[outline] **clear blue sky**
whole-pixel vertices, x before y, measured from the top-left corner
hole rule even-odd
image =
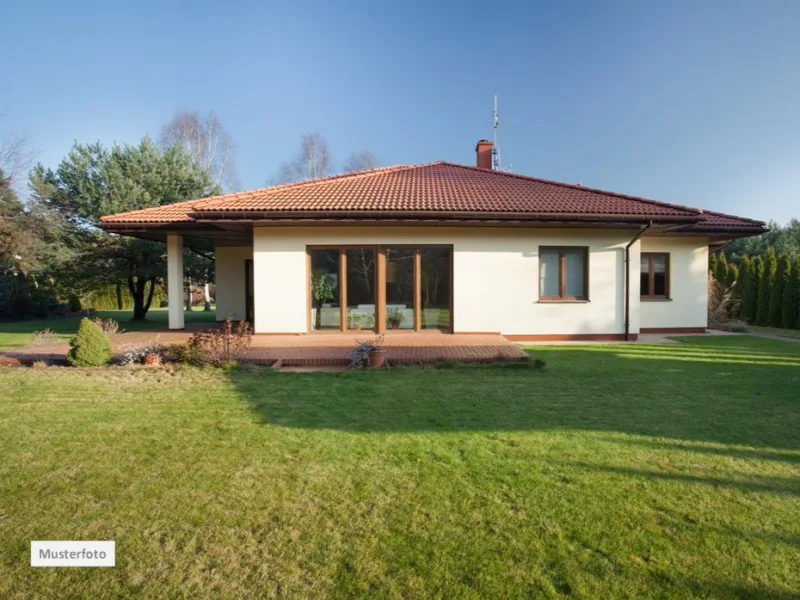
[[[657,2],[639,0],[496,3],[484,2],[415,2],[227,3],[109,2],[6,2],[2,11],[4,72],[0,86],[0,133],[11,130],[28,135],[44,165],[55,168],[74,140],[135,143],[148,132],[156,137],[177,108],[214,109],[237,142],[241,188],[261,187],[296,149],[301,133],[318,128],[328,138],[337,165],[352,151],[371,150],[383,164],[410,164],[441,160],[473,164],[475,141],[491,135],[492,94],[500,96],[502,159],[516,172],[782,222],[800,215],[800,2],[794,0]]]

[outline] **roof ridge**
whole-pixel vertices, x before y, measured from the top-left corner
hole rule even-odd
[[[578,190],[602,194],[659,206],[682,210],[694,214],[703,214],[703,210],[679,204],[661,201],[639,196],[606,190],[599,188],[591,187],[580,184],[572,184],[544,178],[490,169],[484,169],[476,166],[453,163],[446,161],[441,161],[432,164],[444,164],[448,166],[456,167],[486,173],[496,174],[526,180]],[[429,165],[419,165],[422,166],[431,166]]]

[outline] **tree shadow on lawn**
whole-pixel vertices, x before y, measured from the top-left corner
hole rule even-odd
[[[231,373],[230,382],[263,422],[288,427],[341,430],[351,432],[439,432],[561,430],[598,431],[800,451],[800,345],[774,342],[791,348],[751,348],[716,342],[711,348],[696,344],[575,347],[540,347],[530,352],[548,363],[546,370],[537,370],[527,363],[441,368],[397,368],[386,371],[359,370],[340,373]],[[796,462],[800,455],[771,453],[763,458]],[[741,450],[715,449],[708,452],[744,457]]]

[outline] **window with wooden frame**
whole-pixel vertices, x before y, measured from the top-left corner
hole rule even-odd
[[[588,247],[539,247],[539,297],[540,301],[588,301]]]
[[[669,253],[641,253],[641,270],[640,299],[647,300],[669,299]]]

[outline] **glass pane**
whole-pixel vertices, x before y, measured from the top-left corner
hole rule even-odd
[[[558,251],[542,251],[540,254],[541,296],[546,297],[557,297],[560,295],[559,278],[559,255]]]
[[[310,250],[311,264],[311,279],[310,283],[312,304],[311,311],[311,322],[313,330],[341,330],[339,302],[340,298],[339,281],[339,250]]]
[[[666,257],[662,255],[653,257],[654,283],[654,295],[661,296],[666,296]]]
[[[649,267],[649,255],[642,253],[640,261],[640,270],[641,274],[640,279],[640,296],[649,296],[651,292],[650,290]]]
[[[585,288],[585,253],[581,250],[565,250],[564,253],[566,264],[565,269],[566,273],[565,296],[569,297],[582,298],[586,296],[584,286]]]
[[[414,329],[414,251],[410,249],[386,249],[386,329]]]
[[[451,250],[447,248],[424,248],[420,250],[421,258],[421,304],[422,308],[421,327],[425,329],[436,329],[447,330],[451,329],[450,302],[450,279]]]
[[[375,252],[371,249],[351,249],[346,251],[346,284],[347,318],[348,328],[352,330],[365,329],[374,329],[375,325],[376,305],[376,271]]]

